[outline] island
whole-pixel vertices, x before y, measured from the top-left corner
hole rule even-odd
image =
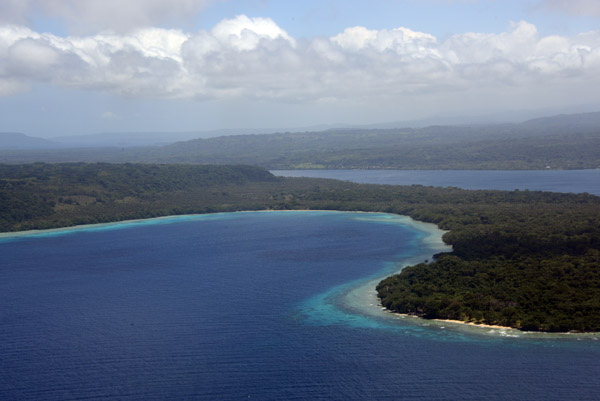
[[[447,231],[442,240],[453,247],[452,252],[438,254],[433,259],[404,269],[398,274],[384,280],[376,287],[382,304],[391,311],[419,316],[428,319],[448,319],[475,323],[506,326],[529,331],[567,332],[600,332],[600,197],[587,194],[568,194],[532,191],[477,191],[452,188],[359,184],[326,179],[276,177],[262,168],[252,166],[79,163],[0,165],[0,232],[43,229],[173,215],[256,210],[334,210],[394,213],[437,225]]]

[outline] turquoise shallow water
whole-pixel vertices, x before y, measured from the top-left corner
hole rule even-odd
[[[186,216],[55,231],[0,239],[0,296],[0,399],[10,399],[301,399],[539,399],[596,399],[600,391],[600,346],[596,337],[546,336],[507,332],[392,316],[382,311],[374,299],[373,284],[405,263],[416,263],[443,249],[436,229],[395,215],[333,212],[249,212],[198,216]]]

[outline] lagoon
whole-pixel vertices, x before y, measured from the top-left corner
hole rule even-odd
[[[600,392],[600,343],[597,336],[555,336],[531,335],[511,330],[503,332],[392,316],[384,312],[373,301],[372,283],[398,269],[403,263],[413,263],[443,249],[436,228],[386,213],[299,212],[250,212],[176,217],[9,236],[0,239],[0,355],[0,399],[120,399],[133,400],[164,399],[232,400],[237,399],[371,399],[506,400],[594,400]]]

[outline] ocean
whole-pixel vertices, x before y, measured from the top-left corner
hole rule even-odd
[[[513,170],[509,171],[497,170],[357,170],[275,170],[271,172],[278,176],[330,178],[361,183],[400,185],[417,185],[447,187],[456,187],[466,189],[528,190],[581,193],[585,192],[596,195],[600,195],[600,169],[578,170]]]
[[[437,228],[385,213],[299,212],[251,212],[185,216],[101,225],[2,237],[0,243],[0,399],[5,400],[176,400],[404,400],[597,400],[600,393],[600,343],[598,335],[556,335],[534,334],[399,317],[382,311],[375,300],[374,283],[409,263],[419,262],[444,249]]]

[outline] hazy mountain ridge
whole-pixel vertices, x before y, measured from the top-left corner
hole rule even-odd
[[[515,124],[506,124],[455,126],[431,126],[423,128],[383,129],[333,129],[321,132],[279,133],[264,135],[235,136],[193,140],[169,145],[150,152],[146,156],[156,162],[231,163],[240,162],[260,165],[271,169],[286,168],[432,168],[436,169],[453,168],[519,169],[538,168],[597,168],[600,164],[600,113],[588,113],[581,115],[554,116],[527,121]]]
[[[164,146],[172,143],[201,138],[207,138],[232,135],[269,133],[273,131],[266,129],[221,129],[217,130],[179,131],[175,132],[163,131],[141,132],[110,132],[85,135],[61,136],[52,138],[52,140],[60,143],[65,147],[72,148],[103,147],[132,147],[155,146]]]
[[[71,148],[96,148],[119,147],[123,148],[151,146],[163,146],[174,143],[196,139],[239,135],[262,134],[267,134],[275,132],[289,131],[291,130],[267,128],[229,128],[227,129],[181,131],[139,131],[105,132],[82,135],[71,135],[55,136],[50,138],[44,139],[53,143],[52,147]],[[320,131],[332,128],[332,125],[318,125],[299,129],[293,131]],[[43,143],[40,143],[40,148],[44,148]]]
[[[420,169],[575,169],[600,167],[600,112],[582,114],[553,116],[509,124],[477,124],[454,126],[432,126],[420,128],[373,129],[365,128],[348,128],[306,132],[234,135],[192,139],[162,146],[89,148],[54,150],[18,150],[0,152],[0,162],[11,163],[36,161],[57,162],[89,161],[218,164],[250,164],[272,169],[309,168],[332,168],[337,169],[360,168]]]
[[[36,149],[55,148],[60,147],[60,144],[53,141],[41,138],[29,136],[22,133],[8,132],[0,132],[0,149]]]

